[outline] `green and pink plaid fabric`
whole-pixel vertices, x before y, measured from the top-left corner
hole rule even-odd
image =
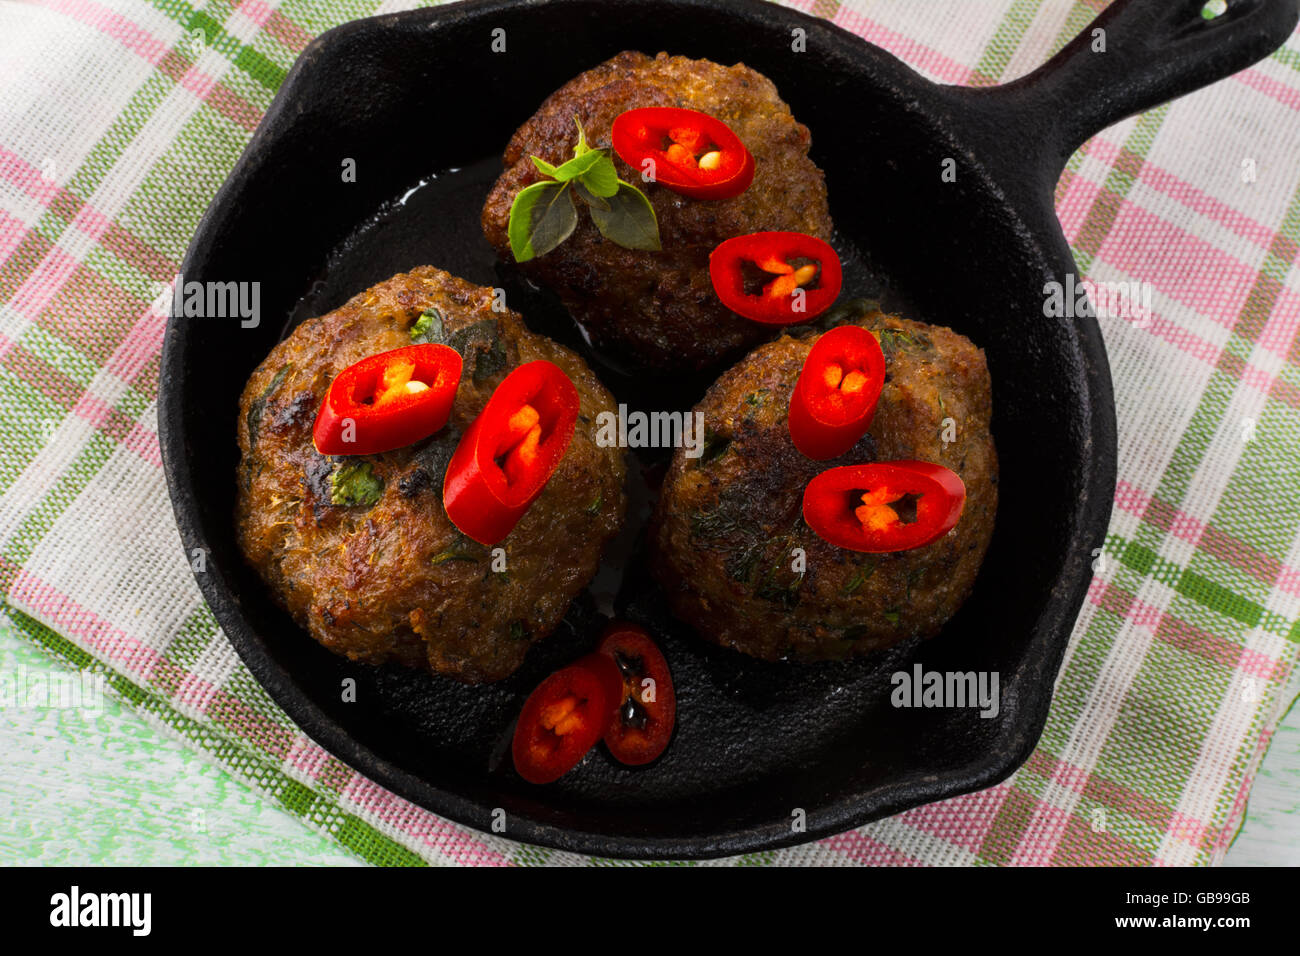
[[[1076,154],[1058,188],[1058,211],[1082,271],[1095,280],[1148,282],[1154,289],[1150,322],[1103,319],[1117,395],[1120,432],[1119,483],[1108,541],[1070,645],[1042,743],[1020,772],[993,789],[932,805],[814,844],[726,862],[757,864],[1214,864],[1232,840],[1270,734],[1300,689],[1296,665],[1300,626],[1300,289],[1300,38],[1268,60],[1207,90],[1109,129]],[[340,22],[409,4],[360,0],[250,0],[191,4],[175,0],[51,0],[35,5],[0,3],[0,586],[6,615],[37,643],[75,668],[97,671],[150,721],[185,740],[313,826],[374,863],[547,864],[597,862],[483,835],[436,817],[363,778],[312,742],[269,700],[232,651],[200,597],[180,548],[161,474],[155,413],[164,285],[171,280],[201,214],[243,147],[298,52],[311,37]],[[1105,3],[1019,0],[796,2],[794,6],[834,20],[944,83],[994,84],[1027,73],[1084,27]]]

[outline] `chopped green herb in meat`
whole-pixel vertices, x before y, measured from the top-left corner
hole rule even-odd
[[[504,371],[507,363],[505,348],[495,320],[483,320],[463,327],[449,334],[445,343],[460,353],[465,364],[465,370],[475,385],[481,385],[490,378]]]
[[[883,328],[878,330],[879,340],[887,361],[901,351],[927,351],[933,348],[933,343],[927,336],[895,328]]]
[[[458,533],[456,537],[448,547],[431,558],[431,564],[435,566],[447,562],[463,562],[476,563],[486,557],[486,549],[462,533]]]
[[[507,363],[505,347],[495,320],[487,319],[469,324],[449,333],[443,316],[435,307],[424,311],[409,331],[410,339],[417,344],[444,344],[456,350],[464,360],[464,373],[477,385],[481,385],[487,380],[505,370]]]
[[[867,559],[843,588],[843,593],[850,595],[856,592],[862,584],[868,580],[874,573],[877,567],[876,562],[872,559]]]
[[[248,431],[250,447],[256,444],[266,406],[270,397],[283,383],[288,374],[292,370],[292,365],[286,364],[277,371],[267,387],[250,405],[246,421]]]
[[[449,549],[433,556],[430,560],[430,563],[435,566],[447,562],[458,562],[477,563],[478,558],[471,554]]]
[[[408,332],[412,342],[419,344],[445,344],[445,328],[442,315],[435,307],[424,311]]]
[[[731,444],[731,438],[719,434],[706,426],[705,431],[703,448],[699,460],[699,464],[704,465],[711,463],[727,453]]]
[[[370,462],[345,461],[338,465],[330,476],[330,500],[333,505],[371,507],[377,503],[383,491],[383,481],[373,473],[373,468]]]

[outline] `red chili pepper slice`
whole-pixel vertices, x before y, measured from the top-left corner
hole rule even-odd
[[[804,520],[814,532],[833,545],[858,552],[881,553],[914,549],[935,541],[956,526],[965,502],[965,485],[957,474],[941,466],[924,461],[904,460],[835,467],[815,476],[806,487],[803,502]]]
[[[624,162],[639,172],[644,172],[647,158],[654,161],[654,181],[673,191],[696,199],[713,200],[729,198],[744,192],[753,182],[755,159],[734,132],[723,122],[705,113],[690,109],[666,107],[651,107],[626,111],[616,118],[612,127],[612,146]]]
[[[529,783],[540,784],[552,782],[573,768],[602,736],[611,721],[621,693],[622,681],[611,659],[601,654],[591,654],[547,677],[528,697],[521,712],[512,741],[512,753],[516,771]]]
[[[490,547],[506,537],[542,491],[561,460],[574,434],[580,401],[575,385],[557,365],[540,359],[517,367],[496,389],[483,410],[466,431],[450,460],[444,481],[443,500],[448,517],[467,536]]]
[[[866,329],[856,326],[841,326],[829,330],[818,339],[806,359],[790,401],[788,423],[793,444],[803,455],[815,460],[831,459],[847,452],[870,427],[886,374],[885,359],[877,338]]]
[[[437,344],[418,344],[369,356],[345,368],[330,385],[313,426],[313,441],[321,455],[353,455],[374,454],[409,445],[441,429],[448,420],[461,375],[463,358],[452,348]]]
[[[675,724],[676,702],[672,677],[662,652],[643,629],[629,623],[615,622],[610,625],[597,650],[615,663],[621,676],[619,700],[604,739],[612,755],[623,764],[638,766],[649,763],[661,755],[670,741]]]
[[[760,232],[728,239],[715,248],[710,257],[710,275],[715,291],[725,306],[744,317],[761,323],[782,325],[811,320],[833,304],[842,287],[842,269],[838,255],[829,244],[815,237],[795,232]]]

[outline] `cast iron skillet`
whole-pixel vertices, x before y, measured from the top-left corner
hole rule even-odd
[[[262,321],[253,329],[232,318],[171,319],[163,351],[159,416],[165,468],[184,547],[208,549],[200,586],[229,639],[266,690],[310,736],[371,779],[442,815],[485,831],[502,808],[509,838],[592,854],[629,857],[708,857],[773,848],[835,833],[934,800],[990,786],[1008,776],[1032,751],[1043,727],[1060,662],[1108,523],[1115,478],[1116,431],[1107,360],[1096,320],[1043,318],[1044,282],[1064,282],[1075,267],[1053,210],[1053,188],[1069,154],[1103,126],[1241,70],[1281,45],[1297,21],[1297,0],[1242,0],[1216,21],[1202,20],[1199,0],[1119,0],[1038,72],[1000,88],[968,89],[933,85],[881,50],[819,19],[754,0],[483,0],[348,23],[321,36],[304,51],[194,237],[183,267],[186,281],[260,281]],[[236,404],[245,379],[294,319],[328,310],[372,283],[423,262],[507,291],[508,301],[536,327],[585,348],[556,302],[496,263],[479,230],[479,210],[509,136],[551,90],[623,49],[660,50],[750,65],[769,76],[813,135],[813,159],[825,170],[840,251],[851,265],[848,294],[874,293],[916,317],[953,326],[986,350],[994,387],[994,430],[1003,472],[995,537],[972,598],[938,638],[849,664],[769,665],[706,645],[670,619],[635,559],[626,562],[615,611],[647,622],[661,638],[678,681],[680,724],[669,752],[650,769],[627,771],[598,750],[576,772],[545,788],[516,778],[504,748],[521,700],[546,672],[591,646],[601,594],[580,598],[559,632],[533,650],[521,672],[501,684],[476,689],[410,672],[356,666],[321,649],[280,610],[238,554],[233,533]],[[928,670],[998,672],[1002,703],[995,719],[972,710],[891,708],[889,675],[917,664]],[[618,396],[648,408],[689,407],[703,384],[639,382],[605,369]],[[340,701],[344,677],[358,680],[357,702]],[[1105,29],[1106,53],[1092,52],[1095,29]],[[340,176],[346,158],[356,160],[356,182]],[[795,28],[805,31],[806,52],[792,51]],[[504,30],[506,52],[491,51],[495,30]],[[948,158],[956,161],[955,183],[940,177]]]

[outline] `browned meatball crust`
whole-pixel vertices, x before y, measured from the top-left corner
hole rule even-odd
[[[842,457],[820,463],[801,456],[789,438],[787,420],[789,397],[818,334],[782,338],[757,349],[716,381],[699,405],[709,436],[703,456],[691,461],[679,448],[666,476],[652,531],[652,570],[666,592],[671,610],[710,641],[766,660],[841,658],[887,647],[913,635],[932,636],[954,614],[970,592],[992,534],[997,497],[997,458],[990,433],[991,387],[983,352],[954,331],[875,312],[858,322],[878,335],[887,359],[887,377],[869,433]],[[938,463],[956,472],[966,484],[967,498],[959,523],[947,535],[919,549],[889,554],[861,554],[828,544],[803,524],[801,497],[809,479],[835,465],[914,458]],[[806,553],[806,571],[796,573],[797,547]]]
[[[595,416],[614,407],[610,395],[578,356],[549,340],[528,332],[516,313],[493,310],[493,292],[427,266],[370,288],[329,314],[304,322],[255,369],[242,395],[239,418],[238,537],[244,555],[271,587],[277,599],[322,645],[353,660],[376,664],[390,661],[475,683],[503,679],[520,665],[529,646],[555,629],[570,603],[596,572],[603,546],[619,529],[625,509],[623,451],[596,446]],[[462,535],[449,520],[442,505],[443,474],[459,437],[511,369],[538,358],[555,362],[573,380],[582,401],[575,436],[546,489],[500,546],[506,550],[506,571],[494,571],[491,550]],[[331,381],[348,365],[370,355],[412,344],[410,329],[429,308],[442,316],[442,340],[462,353],[465,368],[447,428],[420,443],[382,454],[329,459],[316,452],[311,435],[314,419]],[[331,485],[346,467],[368,467],[383,488],[373,506],[337,504]]]
[[[555,250],[519,266],[527,276],[553,289],[599,350],[631,368],[678,373],[717,365],[772,337],[774,329],[738,317],[720,304],[708,275],[708,255],[723,240],[738,235],[768,230],[801,231],[829,241],[832,230],[823,175],[808,157],[810,131],[795,120],[770,80],[740,63],[732,67],[660,53],[655,59],[638,52],[625,52],[574,79],[549,97],[511,139],[504,157],[505,170],[490,193],[481,214],[484,233],[502,258],[512,262],[507,230],[510,207],[518,191],[544,178],[528,157],[536,155],[557,165],[571,157],[577,140],[576,115],[593,147],[610,147],[612,122],[620,113],[634,108],[669,106],[699,110],[726,122],[754,155],[757,170],[752,186],[739,196],[714,202],[691,199],[649,182],[611,153],[621,178],[641,188],[655,208],[663,251],[649,252],[625,249],[602,237],[580,204],[578,225],[572,236]]]

